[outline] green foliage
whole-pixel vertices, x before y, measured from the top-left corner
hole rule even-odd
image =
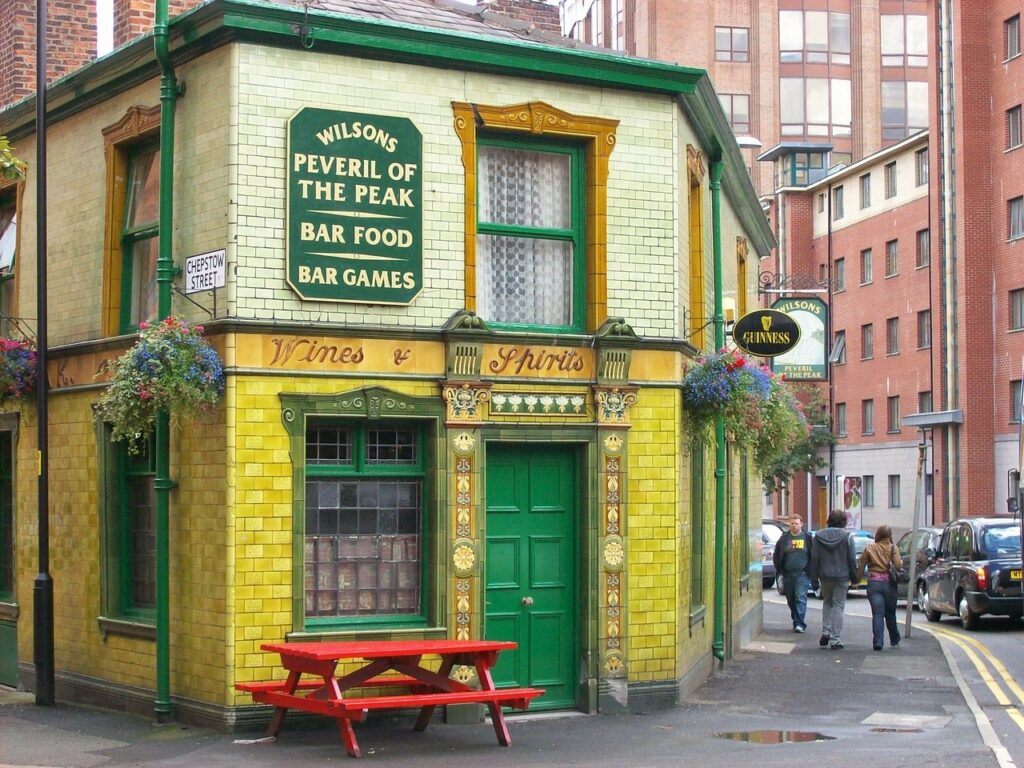
[[[175,419],[186,419],[213,408],[224,394],[225,378],[222,364],[216,353],[202,337],[203,326],[190,326],[172,316],[158,323],[140,325],[140,340],[113,363],[113,379],[98,405],[99,416],[112,425],[113,440],[127,440],[129,453],[138,453],[154,428],[158,413],[165,410]]]
[[[809,427],[799,439],[795,441],[787,451],[775,452],[766,457],[764,464],[759,466],[762,472],[763,486],[766,493],[771,493],[787,486],[796,472],[812,473],[821,468],[827,466],[827,462],[820,454],[822,450],[836,443],[836,439],[831,432],[828,412],[821,389],[812,385],[806,385],[799,387],[790,384],[792,394],[803,404],[802,409],[806,415]]]
[[[9,180],[20,180],[24,178],[26,165],[16,157],[13,152],[13,148],[10,144],[6,136],[0,135],[0,179]]]
[[[0,405],[12,399],[23,397],[36,391],[37,381],[37,354],[31,342],[23,340],[2,338],[0,342]]]

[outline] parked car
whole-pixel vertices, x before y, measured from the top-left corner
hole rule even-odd
[[[773,557],[775,544],[788,527],[779,521],[764,519],[762,523],[762,588],[770,588],[776,579],[776,572]]]
[[[918,606],[922,604],[921,594],[924,587],[924,573],[934,558],[934,552],[937,550],[942,531],[941,527],[924,526],[917,529],[915,582],[914,599]],[[895,544],[905,566],[909,569],[911,545],[914,531],[907,531]],[[898,599],[907,599],[909,583],[897,584]],[[929,551],[933,553],[929,556]]]
[[[924,572],[924,590],[921,607],[929,621],[938,622],[944,613],[959,616],[964,628],[970,630],[977,628],[981,615],[1000,615],[1019,619],[1024,611],[1021,587],[1022,572],[1020,522],[1011,518],[987,517],[983,518],[964,518],[950,522],[943,528],[937,549],[932,550],[933,561]]]

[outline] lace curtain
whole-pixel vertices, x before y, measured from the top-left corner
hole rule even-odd
[[[484,233],[477,236],[477,280],[478,314],[485,319],[499,322],[550,325],[571,325],[573,317],[573,245],[571,241],[536,235],[524,236]],[[479,218],[481,231],[489,224],[565,231],[571,229],[571,168],[569,155],[482,145],[479,152]]]

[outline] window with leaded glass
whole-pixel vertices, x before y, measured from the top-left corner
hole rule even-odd
[[[0,191],[0,335],[6,337],[11,335],[11,319],[15,313],[14,273],[16,261],[18,238],[17,198],[14,185]]]
[[[0,601],[13,601],[14,597],[14,506],[13,483],[13,448],[12,433],[8,431],[0,431]]]
[[[578,148],[547,143],[510,142],[480,137],[478,153],[477,314],[494,324],[562,330],[580,330],[583,326],[584,272],[583,268],[582,153]]]
[[[305,617],[313,623],[341,618],[380,622],[422,622],[424,618],[424,544],[423,505],[425,467],[422,434],[416,427],[381,423],[350,423],[338,420],[314,419],[307,424],[305,470],[304,593]]]
[[[142,322],[156,319],[157,303],[156,266],[159,244],[159,176],[160,156],[158,143],[147,143],[129,149],[124,222],[121,241],[123,259],[122,274],[121,331],[137,329]]]

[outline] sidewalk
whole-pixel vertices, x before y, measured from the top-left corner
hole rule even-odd
[[[772,595],[765,600],[765,632],[756,642],[730,661],[681,708],[642,715],[598,716],[541,714],[509,717],[512,747],[499,748],[489,725],[448,725],[438,715],[425,733],[387,723],[358,726],[365,755],[362,763],[351,763],[332,725],[316,730],[285,727],[277,743],[253,743],[261,734],[224,735],[178,725],[158,726],[145,719],[77,707],[36,707],[33,696],[0,691],[0,767],[92,768],[127,766],[199,768],[283,766],[374,765],[447,768],[451,764],[496,766],[671,766],[789,768],[796,766],[870,766],[892,768],[930,765],[984,767],[997,762],[983,742],[937,642],[917,625],[897,650],[871,651],[869,620],[855,614],[870,613],[862,595],[848,600],[843,651],[819,649],[820,601],[810,601],[807,634],[792,634],[787,608]],[[721,738],[721,733],[761,731],[818,733],[830,740],[793,743],[753,743]]]

